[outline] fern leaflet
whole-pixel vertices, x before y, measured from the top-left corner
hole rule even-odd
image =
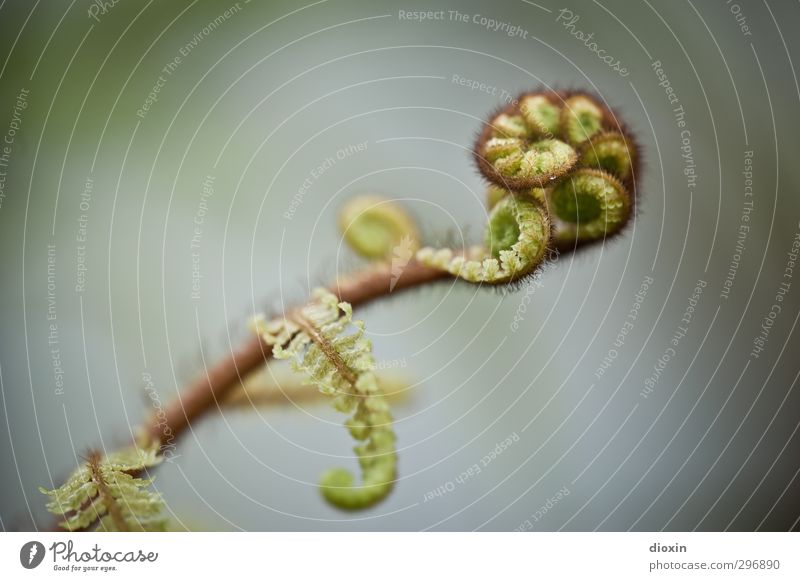
[[[164,530],[168,521],[162,514],[164,504],[160,494],[147,488],[152,484],[152,480],[135,477],[136,473],[160,463],[162,459],[158,454],[158,446],[145,449],[134,447],[126,448],[103,458],[99,452],[90,453],[87,461],[76,470],[61,487],[54,490],[39,489],[51,498],[46,507],[50,512],[64,518],[59,526],[71,531],[87,529],[96,523],[96,531],[151,531]]]
[[[389,407],[377,381],[371,343],[364,335],[364,322],[352,320],[352,306],[339,300],[326,289],[316,289],[312,295],[313,301],[285,318],[267,322],[262,319],[256,320],[256,328],[266,342],[272,346],[275,358],[289,360],[293,369],[303,374],[324,393],[333,396],[334,407],[341,412],[353,414],[345,424],[353,438],[362,443],[354,447],[362,472],[362,485],[355,485],[352,473],[340,468],[332,469],[323,474],[320,484],[322,493],[326,500],[339,508],[355,510],[369,507],[386,497],[391,490],[396,476],[396,460],[395,439]],[[355,332],[347,333],[351,327],[355,327]]]

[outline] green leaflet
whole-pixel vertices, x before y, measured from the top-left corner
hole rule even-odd
[[[395,435],[392,428],[392,419],[386,399],[379,386],[373,371],[375,367],[371,342],[365,338],[363,321],[352,321],[352,307],[324,289],[316,289],[312,295],[312,302],[285,319],[279,319],[268,322],[256,320],[256,329],[267,344],[273,345],[273,354],[276,358],[289,360],[293,369],[305,375],[310,383],[317,385],[320,391],[333,397],[334,407],[341,412],[353,414],[345,424],[353,438],[362,443],[354,447],[362,472],[362,484],[355,484],[352,474],[345,469],[337,468],[325,472],[320,480],[321,491],[326,500],[339,508],[353,510],[366,508],[385,498],[391,490],[396,477],[396,462]],[[355,327],[355,332],[347,333],[351,327]]]
[[[163,460],[158,454],[158,446],[147,448],[129,447],[102,458],[99,453],[92,453],[86,463],[77,468],[61,487],[54,490],[39,489],[51,498],[46,507],[50,512],[63,518],[59,526],[71,531],[84,530],[97,522],[97,531],[149,531],[164,530],[168,521],[162,514],[164,504],[160,494],[149,489],[153,479],[144,479],[136,477],[131,474],[156,465]]]

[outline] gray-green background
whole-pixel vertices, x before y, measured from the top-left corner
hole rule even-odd
[[[355,467],[341,416],[323,405],[214,413],[179,440],[179,459],[158,469],[155,482],[176,518],[190,528],[237,530],[509,530],[521,527],[536,530],[786,530],[797,526],[800,459],[797,324],[800,270],[781,303],[775,300],[799,228],[797,83],[798,3],[778,1],[504,2],[249,2],[121,1],[91,19],[87,0],[0,2],[0,140],[14,130],[0,209],[2,429],[0,439],[2,529],[51,527],[38,487],[60,483],[88,449],[120,447],[152,409],[142,378],[148,372],[163,402],[175,397],[180,387],[246,337],[248,319],[256,312],[302,301],[310,288],[360,264],[340,243],[335,214],[346,198],[369,190],[406,203],[432,241],[478,240],[484,224],[483,185],[467,153],[482,118],[508,95],[543,85],[594,89],[629,123],[645,155],[637,222],[620,238],[574,257],[563,256],[535,284],[506,295],[460,284],[419,289],[362,309],[378,360],[410,379],[410,398],[396,409],[401,478],[387,501],[364,513],[346,514],[326,506],[315,488],[319,474],[334,463]],[[706,283],[690,324],[649,398],[640,394],[680,323],[698,279]],[[745,202],[745,151],[752,151],[753,211],[729,299],[720,296],[736,247]],[[652,62],[660,61],[684,113],[697,181],[688,189],[681,132]],[[653,278],[634,325],[605,375],[595,378],[647,276]],[[214,177],[196,261],[201,275],[199,298],[192,298],[192,233],[207,175]],[[557,20],[563,7],[580,17],[574,24],[630,71],[621,77]],[[752,344],[774,304],[781,306],[760,357],[751,357]],[[456,478],[515,433],[519,439],[469,479]],[[80,215],[86,215],[85,288],[77,290]],[[445,20],[413,22],[399,16],[412,10],[445,10]],[[521,28],[516,37],[486,29],[476,14]],[[63,393],[57,393],[52,348],[56,346],[63,371]],[[137,115],[161,74],[163,87],[148,112]],[[454,81],[454,74],[497,89],[472,90]],[[290,220],[284,216],[307,177],[312,176]],[[336,151],[366,141],[363,151],[336,160]],[[15,117],[16,96],[25,88],[27,106]],[[87,179],[93,180],[89,204],[80,207]],[[183,50],[186,54],[172,73],[161,72]],[[332,156],[336,161],[314,178],[311,171]],[[51,323],[57,326],[57,344],[48,344]],[[468,23],[451,18],[450,9],[467,15]],[[426,492],[446,490],[427,502]]]

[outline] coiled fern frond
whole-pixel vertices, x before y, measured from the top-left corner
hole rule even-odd
[[[558,250],[572,250],[583,244],[599,241],[619,232],[629,221],[634,208],[635,179],[638,156],[633,140],[608,109],[587,93],[527,92],[489,119],[475,144],[474,157],[480,171],[490,183],[487,193],[487,205],[490,211],[485,234],[485,244],[460,253],[447,249],[422,248],[417,254],[417,260],[471,282],[497,284],[514,282],[534,272],[549,253],[550,246]]]
[[[320,480],[321,492],[327,501],[341,509],[364,509],[387,497],[395,481],[397,460],[391,414],[374,372],[375,364],[370,340],[364,337],[364,322],[352,320],[352,308],[347,302],[339,302],[333,294],[324,289],[316,289],[312,295],[312,302],[284,318],[267,322],[262,319],[256,320],[256,329],[266,343],[273,346],[273,354],[276,358],[289,360],[293,369],[304,374],[310,383],[317,385],[320,391],[333,397],[334,406],[339,411],[352,414],[345,424],[353,438],[362,443],[354,447],[362,472],[362,484],[355,484],[353,475],[345,469],[337,468],[325,472]]]
[[[567,245],[577,242],[594,241],[615,233],[627,223],[631,209],[630,197],[622,182],[605,172],[597,169],[579,169],[566,179],[559,182],[549,193],[549,197],[552,211],[560,221],[560,227],[557,232],[557,241]]]
[[[86,530],[96,523],[95,531],[164,531],[169,520],[163,515],[164,503],[160,494],[149,489],[153,479],[143,479],[135,476],[140,472],[161,462],[163,458],[158,455],[158,445],[150,448],[129,447],[104,457],[98,452],[91,452],[86,460],[67,480],[62,486],[54,490],[39,488],[41,492],[51,497],[46,509],[64,519],[58,525],[70,531]]]

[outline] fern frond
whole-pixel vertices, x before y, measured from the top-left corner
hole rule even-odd
[[[575,94],[568,97],[563,103],[561,114],[561,131],[565,138],[573,145],[577,145],[585,141],[602,130],[604,121],[607,116],[602,106],[589,96],[581,94]]]
[[[148,489],[153,479],[142,479],[132,475],[160,463],[162,459],[158,454],[158,446],[148,448],[130,447],[103,457],[98,452],[92,452],[85,463],[78,467],[62,486],[54,490],[39,489],[51,498],[46,507],[50,512],[63,518],[59,526],[71,531],[87,529],[97,521],[97,531],[145,531],[164,530],[167,520],[162,515],[164,504],[160,494]]]
[[[543,92],[526,93],[491,117],[478,137],[473,152],[478,168],[490,184],[487,194],[487,206],[491,211],[487,225],[484,246],[475,246],[464,252],[455,252],[450,249],[423,248],[417,252],[417,261],[471,282],[494,284],[512,283],[534,272],[543,260],[550,243],[557,249],[574,249],[577,245],[599,241],[619,232],[630,221],[634,205],[636,167],[639,156],[634,142],[616,120],[612,112],[588,93]]]
[[[316,289],[312,295],[313,301],[287,318],[266,322],[257,319],[256,328],[266,343],[272,345],[275,358],[289,360],[293,369],[301,373],[322,392],[333,397],[334,406],[339,411],[353,414],[345,423],[353,439],[364,442],[354,447],[362,472],[362,483],[357,486],[351,473],[340,468],[330,470],[323,474],[320,484],[322,493],[328,502],[342,509],[361,509],[366,508],[385,498],[391,490],[396,476],[396,459],[395,439],[389,407],[377,381],[371,343],[364,335],[364,322],[352,320],[352,307],[324,289]]]
[[[569,177],[561,181],[549,192],[550,208],[558,220],[556,239],[558,242],[568,244],[574,241],[590,241],[599,240],[618,232],[629,220],[632,208],[632,201],[628,192],[623,183],[608,173],[598,169],[581,168],[572,173]]]

